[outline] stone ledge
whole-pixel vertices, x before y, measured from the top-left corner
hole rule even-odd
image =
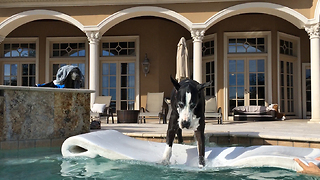
[[[12,86],[0,85],[0,90],[14,90],[31,91],[46,91],[63,92],[70,92],[87,93],[93,93],[96,91],[94,90],[84,89],[80,89],[62,88],[58,88],[40,87],[36,87],[18,86]]]

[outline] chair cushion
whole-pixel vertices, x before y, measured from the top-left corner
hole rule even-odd
[[[275,110],[273,108],[264,106],[238,106],[233,109],[233,111],[236,111],[243,114],[259,114],[266,113],[270,111]]]
[[[91,110],[92,112],[99,113],[103,113],[106,107],[106,105],[104,104],[93,104],[93,106]]]
[[[207,99],[205,103],[206,103],[205,108],[205,112],[217,112],[216,98],[212,97],[213,98]]]

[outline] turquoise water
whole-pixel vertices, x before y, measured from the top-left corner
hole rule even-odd
[[[295,179],[299,180],[320,179],[320,177],[308,176],[295,173],[297,172],[276,168],[246,168],[224,169],[187,169],[182,166],[166,166],[130,160],[110,160],[100,157],[92,159],[90,158],[63,158],[59,148],[49,149],[51,148],[37,148],[33,149],[8,151],[0,151],[0,179],[9,180],[16,180],[20,179],[27,180],[61,180],[92,179],[136,180],[204,180],[208,179],[227,180],[232,180],[275,179],[288,180]]]

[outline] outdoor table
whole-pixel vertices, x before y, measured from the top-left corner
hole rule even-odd
[[[117,122],[120,123],[137,123],[138,121],[138,116],[140,112],[139,110],[117,110]]]

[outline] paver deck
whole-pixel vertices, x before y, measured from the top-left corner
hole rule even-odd
[[[205,134],[209,135],[218,136],[230,136],[245,137],[254,138],[269,139],[290,141],[309,142],[307,143],[314,142],[320,143],[320,124],[316,123],[309,123],[309,120],[305,119],[291,119],[293,120],[277,121],[271,121],[239,122],[227,122],[221,125],[216,123],[218,121],[213,121],[206,123]],[[141,137],[166,137],[167,124],[160,124],[155,121],[150,121],[144,124],[137,124],[133,123],[129,124],[110,124],[102,123],[102,130],[113,129],[121,132],[130,136]],[[191,130],[183,130],[183,136],[193,136],[193,131]]]

